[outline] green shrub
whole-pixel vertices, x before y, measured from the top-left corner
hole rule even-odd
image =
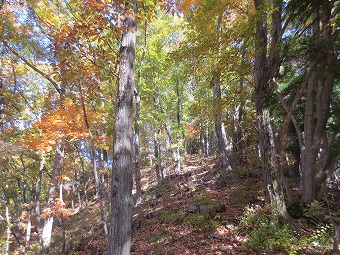
[[[307,208],[303,210],[304,214],[305,217],[309,218],[313,221],[317,220],[318,221],[323,221],[325,217],[327,214],[324,204],[324,203],[317,201],[313,201]]]
[[[293,244],[297,242],[296,241],[293,231],[286,225],[282,223],[276,215],[273,215],[268,207],[247,207],[244,213],[239,226],[241,230],[245,233],[249,235],[249,240],[245,245],[248,249],[252,249],[258,252],[267,251],[275,252],[282,251],[288,252],[290,254],[294,254],[296,245]]]
[[[189,215],[185,223],[186,225],[190,227],[199,229],[207,233],[211,233],[215,231],[218,226],[219,222],[219,215],[217,215],[213,217],[212,216],[209,212],[206,212],[202,214],[193,214]]]
[[[161,213],[160,218],[161,219],[169,223],[173,224],[178,225],[183,223],[183,219],[184,215],[183,211],[179,210],[177,211],[165,211]]]
[[[245,204],[249,203],[253,196],[253,192],[248,190],[250,189],[243,186],[237,186],[239,187],[235,187],[231,192],[229,197],[232,202],[233,203],[238,205]]]
[[[211,203],[212,201],[210,197],[208,195],[205,190],[202,190],[199,194],[194,197],[193,202],[195,204],[204,204],[206,205]]]
[[[330,248],[332,244],[333,240],[332,233],[333,235],[333,226],[332,226],[328,224],[326,225],[319,225],[316,230],[314,230],[312,234],[307,238],[307,244],[311,244],[314,246],[325,248]]]

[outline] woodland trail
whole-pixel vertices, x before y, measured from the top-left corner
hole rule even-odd
[[[132,237],[132,254],[136,255],[159,254],[201,254],[205,255],[220,254],[249,254],[242,246],[246,238],[238,234],[236,230],[237,225],[243,212],[243,207],[236,203],[233,203],[229,197],[235,189],[227,179],[221,182],[216,159],[212,158],[206,159],[195,156],[186,157],[183,173],[178,175],[169,175],[160,186],[154,186],[146,192],[147,198],[143,205],[139,207],[135,210],[134,222],[134,229]],[[185,208],[189,206],[203,205],[204,204],[212,204],[225,205],[226,211],[208,216],[203,213],[186,213]],[[143,182],[145,186],[151,185],[144,178]],[[255,199],[255,197],[244,198],[244,202],[249,202],[248,199]],[[151,183],[154,178],[148,178]]]

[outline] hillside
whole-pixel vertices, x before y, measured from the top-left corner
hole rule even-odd
[[[185,166],[181,175],[168,175],[161,185],[157,185],[153,169],[147,168],[143,169],[143,177],[144,202],[134,210],[131,254],[135,255],[196,254],[208,255],[219,254],[288,254],[287,250],[291,250],[291,254],[323,254],[330,246],[317,241],[315,233],[316,227],[305,220],[296,221],[304,230],[304,239],[297,236],[287,237],[282,229],[270,230],[262,238],[266,235],[272,235],[273,240],[266,239],[259,242],[264,244],[277,243],[271,247],[263,247],[262,251],[257,251],[247,243],[250,237],[246,230],[248,228],[239,225],[246,207],[250,205],[254,208],[264,205],[263,187],[260,179],[259,170],[243,170],[238,181],[232,181],[230,176],[220,177],[217,160],[213,158],[203,158],[199,156],[188,156],[185,161]],[[87,211],[83,210],[72,216],[66,223],[66,240],[67,254],[88,255],[105,254],[105,239],[100,222],[99,207],[96,202],[91,202]],[[62,235],[61,228],[55,228],[53,238],[50,254],[60,254]],[[327,239],[326,234],[319,239]],[[287,245],[287,238],[292,242]],[[267,212],[263,209],[263,216]]]

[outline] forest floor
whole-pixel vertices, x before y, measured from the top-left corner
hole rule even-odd
[[[249,193],[245,192],[238,197],[240,189],[234,185],[229,185],[220,178],[215,158],[203,158],[196,156],[189,156],[186,160],[181,174],[168,176],[161,185],[152,187],[148,191],[144,204],[136,209],[134,224],[139,228],[132,232],[132,254],[136,255],[149,254],[205,254],[249,254],[242,246],[245,240],[243,236],[238,234],[235,230],[245,207],[239,204],[252,199],[259,201],[263,199],[253,192],[255,183],[249,186]],[[211,212],[209,216],[203,211],[199,212],[199,208],[206,206],[226,209],[218,212]],[[229,198],[230,194],[235,194],[235,202]],[[146,186],[148,181],[154,178],[145,178]],[[229,183],[233,183],[231,176]]]
[[[143,202],[134,211],[133,221],[132,244],[131,250],[132,255],[180,255],[184,254],[199,255],[248,254],[288,254],[283,251],[275,253],[265,252],[257,253],[249,249],[244,245],[250,237],[239,230],[238,225],[246,207],[250,205],[264,205],[263,186],[260,180],[260,170],[243,170],[238,181],[233,180],[232,176],[221,176],[216,159],[197,156],[187,156],[181,174],[174,174],[172,169],[167,169],[171,174],[167,176],[161,184],[157,185],[154,169],[146,168],[142,170]],[[100,254],[105,254],[105,239],[100,222],[99,209],[97,203],[91,203],[88,210],[84,210],[73,216],[67,223],[66,239],[68,248],[73,251],[69,254],[83,255]],[[51,248],[57,251],[61,244],[56,238]],[[310,251],[296,254],[323,254],[321,250],[315,252]],[[200,208],[215,208],[211,211],[197,210]],[[54,233],[55,237],[59,235]]]

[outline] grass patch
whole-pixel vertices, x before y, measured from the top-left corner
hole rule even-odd
[[[165,230],[161,231],[162,232],[156,234],[151,237],[151,242],[159,242],[163,240],[167,237],[168,233],[168,231]]]
[[[249,190],[249,187],[246,187],[243,185],[239,186],[238,186],[233,189],[230,194],[229,197],[233,204],[240,205],[247,204],[252,200],[254,196],[254,192],[253,190]]]
[[[254,250],[258,252],[286,252],[290,254],[295,254],[296,250],[297,239],[294,232],[285,224],[281,222],[279,217],[275,215],[271,214],[269,207],[247,207],[244,212],[239,226],[241,231],[249,235],[249,240],[245,244],[245,248]]]
[[[183,223],[184,214],[183,211],[179,210],[177,211],[165,211],[160,214],[160,219],[170,224],[179,225]]]
[[[206,233],[212,233],[215,231],[219,224],[220,219],[220,215],[215,213],[212,213],[208,210],[200,214],[192,214],[188,215],[185,221],[185,225],[191,228],[198,229]]]

